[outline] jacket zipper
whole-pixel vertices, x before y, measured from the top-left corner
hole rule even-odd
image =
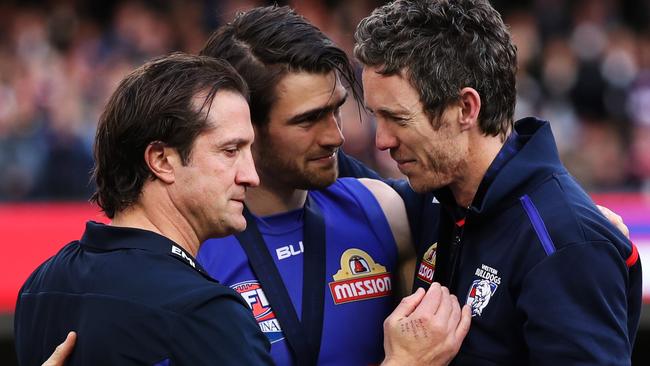
[[[465,219],[457,221],[454,227],[452,243],[451,248],[451,268],[448,287],[451,292],[454,287],[456,278],[456,270],[459,264],[460,251],[462,246],[462,239]]]

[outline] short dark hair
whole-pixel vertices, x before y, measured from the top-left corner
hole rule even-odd
[[[420,93],[420,99],[427,113],[432,117],[440,116],[445,107],[458,99],[460,90],[464,87],[471,87],[477,90],[483,100],[478,121],[483,134],[495,136],[507,134],[512,125],[516,98],[515,82],[516,72],[516,48],[500,15],[486,0],[398,0],[379,8],[360,22],[355,34],[356,45],[354,49],[355,55],[363,65],[377,67],[381,74],[392,75],[404,71],[413,87]]]
[[[210,37],[200,54],[225,59],[233,65],[246,81],[250,90],[251,119],[255,125],[262,126],[268,123],[269,112],[276,98],[276,84],[289,72],[327,73],[336,70],[347,85],[352,87],[353,95],[359,101],[359,85],[348,56],[317,28],[289,7],[269,6],[255,8],[249,11],[239,13],[233,21],[217,29]]]
[[[144,151],[150,143],[158,141],[177,150],[184,165],[189,161],[193,143],[197,136],[208,128],[206,117],[215,95],[219,90],[228,90],[236,92],[247,98],[248,92],[245,82],[227,62],[213,58],[176,53],[149,61],[125,77],[110,98],[99,120],[94,147],[95,164],[93,174],[97,188],[91,199],[99,205],[109,218],[137,201],[146,180],[154,177],[144,160]],[[200,93],[206,93],[202,106],[198,111],[191,101]]]

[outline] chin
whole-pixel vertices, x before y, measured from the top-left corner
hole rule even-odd
[[[310,182],[310,187],[307,189],[318,190],[325,189],[331,185],[336,181],[337,177],[337,175],[330,175],[332,176],[327,176],[317,177],[317,179],[312,179]]]
[[[428,193],[428,191],[425,186],[419,184],[414,182],[412,179],[408,178],[407,178],[409,185],[416,193],[423,194]]]
[[[237,233],[242,232],[247,228],[247,224],[245,219],[242,215],[241,219],[237,223],[233,223],[233,224],[230,231],[231,231],[228,235],[236,234]]]
[[[211,237],[219,238],[224,237],[242,232],[247,228],[247,224],[245,219],[242,214],[238,219],[227,222],[222,222],[221,228],[220,228],[219,232],[212,233]]]
[[[444,184],[442,184],[433,180],[428,180],[422,177],[407,177],[410,187],[416,192],[420,194],[425,194],[437,189],[441,188]]]
[[[328,187],[334,183],[338,177],[338,170],[332,169],[333,170],[322,172],[324,171],[308,172],[306,176],[304,173],[300,179],[293,179],[297,184],[297,188],[301,189],[312,190],[319,190],[324,189]]]

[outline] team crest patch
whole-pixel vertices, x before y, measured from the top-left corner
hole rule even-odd
[[[425,253],[420,264],[417,275],[418,278],[430,284],[433,282],[433,278],[435,270],[436,257],[437,247],[437,243],[433,243],[428,249]]]
[[[261,330],[267,337],[271,343],[274,343],[283,339],[284,339],[284,335],[277,319],[259,283],[254,280],[237,283],[231,286],[231,288],[240,294],[244,299],[251,309],[256,320]]]
[[[375,262],[369,254],[364,251],[359,249],[352,248],[345,251],[342,255],[340,261],[340,268],[333,277],[334,281],[329,283],[330,290],[335,304],[341,304],[353,301],[357,301],[387,296],[391,294],[391,276],[385,267]]]
[[[473,281],[467,297],[466,304],[470,305],[472,317],[477,316],[481,316],[483,311],[490,301],[501,282],[501,277],[498,276],[498,270],[483,264],[475,270],[475,277],[479,277]]]

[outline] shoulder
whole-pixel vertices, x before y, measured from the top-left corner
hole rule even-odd
[[[533,228],[542,242],[546,240],[552,244],[555,249],[560,250],[566,247],[582,243],[606,243],[613,246],[624,261],[632,252],[632,246],[628,239],[605,218],[595,205],[589,196],[569,174],[556,174],[553,178],[545,182],[528,194],[520,197],[521,205]]]
[[[79,248],[79,241],[73,241],[64,246],[60,251],[42,263],[32,272],[23,285],[19,293],[35,291],[33,292],[39,292],[42,288],[46,288],[58,282],[60,277],[65,276],[69,273],[69,267],[70,259],[75,257],[76,252]]]
[[[397,192],[385,183],[374,179],[362,178],[358,181],[370,191],[377,201],[388,222],[394,237],[400,253],[412,250],[412,237],[405,205],[403,200]],[[409,257],[415,253],[408,253]],[[407,254],[400,254],[401,257]]]
[[[221,291],[204,293],[205,289],[197,290],[202,296],[194,296],[195,300],[201,299],[201,301],[192,301],[177,322],[174,331],[174,338],[180,342],[184,342],[183,349],[178,351],[183,355],[182,359],[189,359],[201,354],[201,360],[197,360],[196,364],[203,364],[205,360],[209,360],[204,364],[234,365],[245,364],[263,365],[272,363],[269,353],[270,345],[267,338],[262,333],[250,309],[238,294],[233,291],[224,287]]]
[[[182,271],[177,271],[165,273],[164,279],[166,283],[157,285],[158,291],[162,291],[166,294],[160,299],[162,304],[170,310],[179,313],[188,313],[194,311],[198,308],[206,306],[218,307],[223,306],[237,306],[247,309],[247,306],[242,297],[232,289],[214,280],[207,275],[188,268],[188,270]]]
[[[397,214],[401,211],[405,211],[404,203],[403,201],[397,192],[385,183],[379,180],[367,178],[361,178],[357,180],[367,189],[371,192],[386,214]]]
[[[175,313],[181,315],[205,304],[222,299],[242,303],[244,302],[234,291],[212,279],[208,274],[200,272],[185,262],[168,253],[152,253],[144,251],[135,252],[125,251],[121,253],[111,253],[112,259],[99,262],[95,261],[93,265],[102,270],[97,270],[93,276],[85,276],[81,281],[85,290],[92,292],[139,303],[149,307]],[[83,266],[79,265],[77,270],[83,270]]]

